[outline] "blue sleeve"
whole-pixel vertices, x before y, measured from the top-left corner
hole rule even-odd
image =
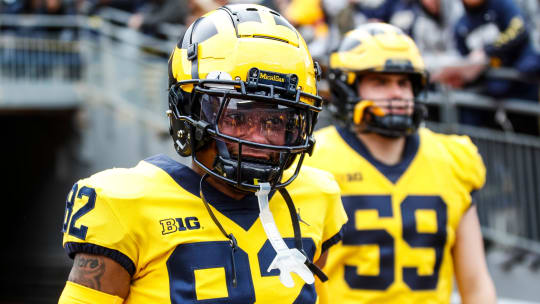
[[[528,34],[525,25],[524,18],[517,5],[511,0],[500,0],[496,1],[491,1],[490,6],[497,12],[496,24],[500,31],[500,35],[494,43],[485,46],[486,55],[498,57],[505,57],[510,55],[515,50],[522,47],[528,40]]]
[[[376,19],[380,20],[384,22],[389,22],[392,15],[395,10],[395,6],[399,4],[399,0],[385,0],[380,2],[378,6],[371,6],[363,5],[360,3],[355,4],[355,11],[363,15],[368,19]]]
[[[384,22],[390,22],[390,20],[392,16],[400,4],[400,1],[396,0],[386,0],[383,6],[384,8],[384,17],[382,18]]]
[[[24,13],[25,6],[24,1],[4,1],[4,2],[0,7],[0,13],[5,14],[20,14]]]
[[[467,17],[463,16],[456,22],[456,24],[454,28],[454,38],[457,50],[458,50],[460,54],[464,56],[468,54],[470,51],[467,45],[466,44],[466,39],[468,35],[470,30],[469,23],[466,18]]]

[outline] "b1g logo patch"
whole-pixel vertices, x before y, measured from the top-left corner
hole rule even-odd
[[[187,217],[183,218],[172,218],[164,219],[159,221],[162,228],[162,234],[164,235],[179,231],[193,230],[200,229],[201,226],[197,217]]]

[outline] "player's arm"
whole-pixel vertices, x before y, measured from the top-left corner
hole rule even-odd
[[[475,205],[472,205],[462,218],[456,234],[456,242],[453,251],[453,255],[456,279],[459,291],[463,304],[476,303],[496,304],[496,296],[495,289],[487,268],[480,226]]]
[[[68,281],[63,291],[59,301],[60,304],[69,303],[123,303],[123,301],[128,295],[130,286],[131,278],[127,270],[115,261],[105,256],[82,253],[78,253],[75,257],[73,266],[69,275]]]

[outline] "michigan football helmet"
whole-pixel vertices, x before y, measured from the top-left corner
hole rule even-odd
[[[420,54],[413,40],[396,27],[385,23],[367,23],[347,33],[342,40],[336,52],[332,53],[330,57],[330,67],[328,75],[331,90],[330,109],[335,116],[349,125],[356,125],[361,132],[372,132],[389,137],[399,137],[414,133],[426,114],[426,110],[418,97],[425,94],[425,89],[428,82],[428,73],[424,68],[424,64]],[[377,108],[375,100],[367,100],[357,94],[357,84],[364,73],[404,73],[410,75],[414,97],[412,114],[394,114],[390,111],[386,113]],[[392,101],[388,100],[390,107],[392,107]]]
[[[323,101],[317,94],[316,82],[321,69],[313,62],[303,39],[294,27],[278,13],[263,6],[237,4],[222,7],[199,18],[188,28],[183,38],[174,49],[169,60],[169,107],[170,131],[176,151],[182,156],[192,156],[194,162],[207,173],[245,191],[256,191],[260,182],[269,182],[274,190],[288,185],[297,176],[304,156],[312,151],[314,143],[312,132]],[[197,157],[195,152],[215,141],[217,155],[211,168],[204,165]],[[282,182],[284,170],[294,163],[298,164],[291,177]],[[253,131],[263,135],[265,140],[247,139]],[[301,156],[298,162],[293,162],[297,156]],[[267,156],[261,158],[261,150]]]

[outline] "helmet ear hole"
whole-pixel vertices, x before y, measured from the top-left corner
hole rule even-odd
[[[168,114],[170,122],[169,128],[169,132],[173,140],[174,146],[177,153],[184,157],[190,156],[192,152],[191,146],[191,142],[190,126],[188,122],[179,118],[182,116],[189,116],[188,109],[190,107],[186,105],[188,99],[185,92],[181,88],[180,86],[173,85],[169,90],[169,109]]]
[[[171,125],[170,127],[175,149],[177,153],[184,157],[190,156],[192,154],[191,143],[190,125],[187,122],[175,119],[171,121]]]
[[[211,139],[205,137],[198,139],[193,136],[194,130],[195,127],[185,118],[189,117],[198,119],[199,108],[197,107],[198,103],[192,101],[193,95],[182,90],[180,86],[173,85],[169,91],[169,109],[168,114],[170,122],[169,128],[169,132],[173,140],[174,146],[177,153],[183,157],[187,157],[192,155],[194,148],[196,152],[204,147]]]
[[[195,127],[186,120],[182,120],[171,118],[170,123],[169,131],[173,141],[175,149],[178,154],[183,157],[187,157],[193,155],[193,150],[198,151],[202,149],[209,143],[214,140],[210,138],[203,136],[201,139],[197,140],[194,130]]]

